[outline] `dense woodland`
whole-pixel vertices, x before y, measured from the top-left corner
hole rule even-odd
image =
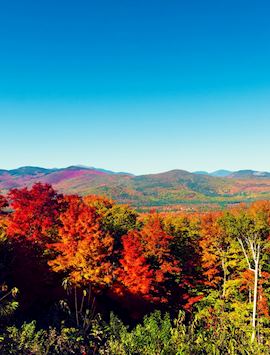
[[[138,213],[128,206],[117,204],[103,197],[92,195],[84,197],[58,194],[50,185],[37,183],[30,188],[12,189],[7,196],[0,196],[0,350],[1,354],[181,354],[270,354],[270,316],[269,312],[270,288],[270,201],[260,201],[248,206],[243,205],[224,211],[201,213]]]

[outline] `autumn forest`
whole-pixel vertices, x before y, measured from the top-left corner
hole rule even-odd
[[[35,183],[31,188],[14,189],[0,197],[0,233],[1,239],[0,290],[0,319],[1,325],[0,354],[182,354],[270,354],[269,311],[270,289],[270,201],[260,201],[216,212],[187,213],[159,212],[139,213],[127,205],[118,204],[104,197],[93,195],[84,196],[59,194],[48,184]]]
[[[270,1],[225,0],[154,1],[130,0],[110,1],[0,0],[0,355],[270,355],[270,349],[270,93]]]

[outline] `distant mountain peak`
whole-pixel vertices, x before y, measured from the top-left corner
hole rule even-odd
[[[226,177],[230,175],[231,173],[232,175],[232,171],[227,170],[223,169],[218,169],[220,170],[215,171],[209,174],[212,176],[221,177]]]
[[[192,173],[199,175],[208,175],[210,174],[206,171],[195,171]]]
[[[23,166],[16,169],[8,170],[7,171],[7,172],[13,175],[29,175],[44,174],[49,173],[56,170],[57,169],[49,169],[40,167],[32,166]]]
[[[227,170],[223,169],[218,170],[213,172],[210,172],[210,173],[206,171],[195,171],[194,174],[201,175],[208,175],[216,177],[226,177],[230,175],[231,173],[232,175],[232,171]]]
[[[69,166],[65,168],[60,169],[63,170],[79,170],[77,169],[82,170],[93,170],[93,168],[90,168],[86,166],[80,165],[71,165],[73,166]]]
[[[258,171],[247,169],[245,170],[240,170],[232,173],[229,177],[236,178],[244,179],[247,178],[268,178],[270,177],[270,173],[268,172],[262,171]]]

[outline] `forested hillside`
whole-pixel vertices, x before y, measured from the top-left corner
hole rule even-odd
[[[5,192],[12,188],[31,187],[34,183],[39,182],[51,184],[58,191],[65,194],[77,194],[83,196],[91,194],[96,194],[108,197],[122,204],[129,204],[141,211],[148,211],[153,207],[161,211],[172,211],[183,210],[190,211],[215,210],[243,202],[250,202],[262,199],[270,198],[270,174],[248,170],[233,172],[216,171],[212,174],[202,173],[192,173],[182,170],[174,170],[158,174],[136,175],[125,173],[116,173],[107,170],[75,166],[61,169],[47,169],[36,167],[24,167],[13,170],[0,170],[0,189]]]
[[[250,205],[241,205],[218,212],[196,213],[157,213],[154,209],[148,213],[139,213],[127,205],[118,204],[103,196],[91,195],[64,195],[57,192],[48,184],[38,183],[29,188],[14,189],[0,197],[0,354],[128,354],[270,354],[270,309],[270,201],[258,201]],[[155,188],[155,179],[166,181],[165,176],[154,177],[135,177],[135,184]],[[169,184],[178,179],[178,172],[171,172]]]

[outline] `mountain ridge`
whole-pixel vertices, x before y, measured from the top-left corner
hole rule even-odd
[[[220,206],[262,199],[270,198],[270,173],[251,170],[241,170],[234,172],[221,170],[211,173],[198,172],[194,173],[179,169],[172,170],[155,174],[134,175],[129,173],[114,172],[106,169],[73,165],[65,168],[47,168],[27,166],[9,170],[0,169],[0,190],[6,194],[11,188],[31,187],[35,182],[49,183],[58,191],[63,193],[84,195],[89,194],[97,194],[107,196],[121,203],[127,203],[137,207],[166,206],[170,208],[174,206],[186,205],[190,206],[216,204]]]

